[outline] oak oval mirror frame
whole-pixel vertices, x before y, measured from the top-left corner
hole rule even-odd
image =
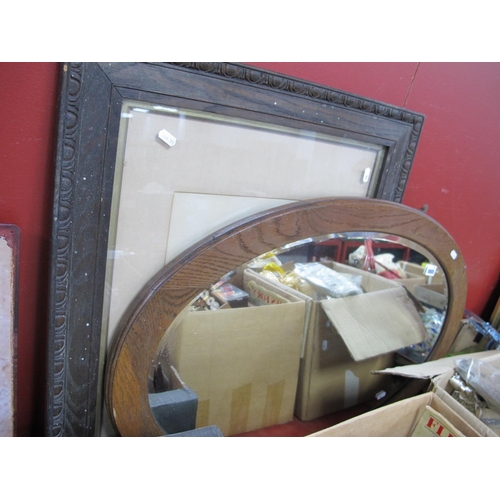
[[[319,85],[235,63],[89,63],[65,63],[61,65],[58,131],[57,135],[48,321],[48,342],[46,416],[46,436],[93,436],[101,434],[103,375],[109,334],[105,328],[106,274],[108,253],[115,229],[113,209],[120,195],[121,157],[123,151],[121,141],[123,118],[129,103],[148,109],[164,108],[186,110],[193,116],[223,116],[225,121],[258,124],[262,133],[267,129],[293,131],[296,136],[322,138],[339,145],[360,144],[377,155],[366,197],[401,202],[425,118],[417,113]],[[321,186],[326,192],[292,197],[290,201],[338,195],[339,179],[332,173],[327,180],[321,178]],[[260,188],[263,198],[271,198],[264,179]],[[239,149],[234,153],[241,158],[247,156]]]
[[[466,279],[464,262],[457,245],[445,229],[422,212],[395,203],[379,200],[348,198],[332,198],[295,203],[261,213],[226,228],[203,240],[169,264],[139,294],[123,319],[110,352],[106,380],[106,403],[116,429],[123,436],[162,436],[164,432],[153,417],[148,400],[148,375],[160,341],[172,322],[195,297],[226,273],[252,259],[274,249],[296,241],[332,233],[359,232],[387,233],[416,243],[431,255],[442,268],[448,287],[448,307],[441,333],[428,359],[436,359],[446,354],[454,339],[462,317],[466,295]]]

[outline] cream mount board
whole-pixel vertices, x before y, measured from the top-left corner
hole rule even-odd
[[[382,150],[356,141],[344,141],[313,133],[243,120],[225,119],[209,113],[196,113],[180,109],[126,102],[121,113],[121,139],[115,184],[114,206],[111,218],[111,234],[107,269],[104,325],[109,344],[121,317],[137,293],[168,262],[190,246],[222,227],[263,210],[296,201],[329,195],[366,197],[369,193],[371,177],[378,167]]]

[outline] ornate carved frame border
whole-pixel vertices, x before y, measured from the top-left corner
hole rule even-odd
[[[425,118],[420,114],[307,82],[233,63],[66,63],[61,65],[59,115],[53,216],[49,324],[46,412],[46,434],[50,436],[94,436],[98,429],[103,363],[101,325],[109,222],[121,105],[127,99],[180,106],[302,128],[385,146],[386,152],[374,198],[401,202]]]

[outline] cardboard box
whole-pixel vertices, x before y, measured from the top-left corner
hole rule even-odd
[[[373,372],[378,375],[394,375],[404,377],[422,379],[426,379],[431,382],[439,377],[448,373],[454,370],[456,360],[461,358],[474,359],[496,359],[500,354],[498,351],[482,351],[472,353],[449,356],[435,360],[414,364],[402,366],[390,367],[379,371]]]
[[[444,279],[440,270],[436,269],[434,276],[427,276],[425,273],[425,268],[417,264],[405,261],[399,261],[398,265],[405,277],[396,280],[402,285],[406,287],[410,293],[415,294],[414,291],[415,286],[419,285],[438,284],[444,284]]]
[[[451,396],[452,387],[449,382],[451,377],[455,372],[454,368],[456,359],[465,357],[486,360],[496,366],[500,366],[500,353],[493,351],[488,351],[459,356],[449,357],[420,364],[389,368],[377,373],[390,374],[407,377],[428,379],[430,383],[430,391],[377,409],[310,435],[310,437],[407,437],[413,435],[423,435],[415,431],[416,425],[425,413],[428,406],[439,413],[458,433],[453,435],[462,434],[467,437],[499,437],[496,433],[482,422],[473,414]],[[437,426],[434,432],[425,434],[447,436],[446,431],[439,431]],[[430,423],[428,419],[424,423]]]
[[[312,434],[307,437],[410,437],[414,432],[416,427],[428,406],[445,418],[453,427],[466,437],[492,436],[487,430],[485,435],[475,426],[465,420],[458,412],[460,405],[452,398],[446,400],[442,398],[443,393],[428,392],[411,398],[406,399],[366,413],[326,429]],[[448,436],[444,432],[442,436]]]
[[[346,342],[353,338],[352,331],[348,328],[337,328],[335,318],[327,316],[321,300],[313,300],[310,312],[301,362],[295,407],[295,415],[302,420],[310,420],[369,401],[374,401],[392,389],[392,381],[372,375],[372,371],[393,365],[393,349],[387,349],[382,353],[377,353],[356,361]],[[406,293],[398,283],[353,267],[335,263],[328,263],[332,268],[339,272],[361,276],[361,285],[366,293],[360,296],[332,299],[340,309],[347,308],[348,301],[367,300],[374,301],[370,306],[383,316],[382,326],[378,326],[380,337],[385,335],[387,326],[394,321],[394,312],[388,305],[385,298],[389,290],[400,292],[406,297]],[[426,334],[420,319],[413,316],[422,337]],[[361,346],[354,347],[366,347],[367,342],[361,342]],[[369,316],[359,315],[360,320]]]
[[[445,280],[443,275],[439,268],[435,270],[434,274],[431,276],[429,276],[430,272],[424,267],[415,263],[404,261],[399,261],[398,264],[400,268],[405,274],[407,278],[424,278],[426,284],[443,284]]]
[[[446,310],[448,300],[447,296],[445,284],[433,284],[429,285],[425,285],[415,285],[413,289],[413,293],[416,298],[422,303],[427,306],[435,308],[439,310]]]
[[[382,407],[341,423],[332,427],[316,433],[312,436],[357,436],[361,437],[374,436],[386,436],[405,437],[411,434],[416,423],[428,405],[435,409],[456,427],[461,432],[466,436],[498,437],[496,433],[450,395],[454,389],[449,380],[455,373],[455,361],[462,358],[483,359],[495,366],[500,367],[500,354],[496,351],[484,351],[464,355],[452,356],[424,363],[404,366],[393,367],[374,372],[374,376],[398,375],[396,376],[429,380],[429,392]]]
[[[480,335],[476,329],[470,321],[464,318],[461,323],[457,336],[449,350],[449,354],[465,354],[473,352],[479,352],[484,351],[489,340],[487,336]]]
[[[395,279],[398,283],[406,288],[410,293],[414,294],[414,287],[417,285],[425,285],[426,281],[425,277],[416,275],[411,273],[405,273],[406,277],[404,278]]]
[[[470,420],[481,423],[476,425],[484,425],[496,435],[500,435],[500,408],[498,402],[499,389],[497,384],[498,372],[500,369],[500,352],[495,350],[491,351],[486,351],[484,356],[478,358],[477,353],[463,355],[465,354],[454,356],[453,360],[459,359],[473,361],[477,364],[472,371],[476,370],[471,381],[462,379],[473,389],[477,390],[482,398],[485,400],[485,406],[477,408],[477,414],[475,406],[471,405],[465,405],[462,410]],[[452,384],[451,380],[458,370],[454,367],[432,378],[433,391],[443,391],[448,395],[454,392],[456,385]],[[479,384],[478,375],[479,364],[482,360],[486,364],[481,368],[483,379]],[[473,386],[478,383],[478,388]],[[488,373],[492,371],[495,375]]]
[[[169,335],[168,356],[184,381],[198,396],[197,428],[216,425],[226,437],[273,425],[287,422],[293,419],[293,415],[305,321],[305,302],[299,298],[291,296],[285,303],[260,307],[248,307],[244,308],[189,312],[175,326]]]
[[[296,290],[290,288],[277,281],[271,281],[252,269],[247,268],[243,271],[242,278],[242,286],[248,294],[250,304],[257,306],[278,305],[293,302],[299,302],[304,304],[304,312],[303,335],[300,356],[301,360],[304,355],[305,344],[313,305],[313,300],[308,296]],[[282,310],[276,310],[278,313]]]

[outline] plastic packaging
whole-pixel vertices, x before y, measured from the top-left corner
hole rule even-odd
[[[488,362],[478,359],[470,359],[462,358],[455,362],[458,372],[467,385],[471,387],[476,391],[478,395],[482,397],[493,410],[500,411],[500,371]]]
[[[231,308],[248,307],[248,302],[249,297],[246,292],[231,284],[227,283],[220,286],[212,291],[212,295],[222,304],[227,303]]]
[[[397,263],[394,262],[394,255],[390,253],[375,255],[374,254],[371,240],[367,240],[365,244],[359,247],[348,256],[348,260],[349,264],[359,268],[379,274],[389,279],[398,279],[403,278],[406,276]]]
[[[485,336],[490,339],[486,346],[486,350],[500,349],[500,333],[487,322],[471,311],[465,310],[465,315],[468,320],[474,327],[478,333]]]
[[[282,263],[278,257],[272,252],[267,253],[262,255],[254,259],[248,263],[248,267],[252,269],[257,272],[263,270],[265,266],[272,264],[281,267]]]
[[[207,289],[197,296],[192,305],[190,310],[195,311],[216,310],[221,307],[220,303],[213,297],[212,297]]]
[[[272,272],[278,275],[283,275],[286,273],[285,272],[281,266],[281,265],[276,262],[272,261],[267,263],[263,266],[263,270]]]
[[[500,412],[498,412],[489,408],[485,407],[478,406],[476,409],[476,417],[480,419],[480,420],[497,434],[500,435]]]
[[[295,269],[295,273],[312,284],[318,293],[325,298],[337,298],[360,294],[364,293],[361,287],[361,276],[340,273],[320,263],[315,262],[304,264],[296,264]]]
[[[418,344],[414,344],[403,349],[400,352],[404,355],[415,361],[420,362],[425,361],[433,348],[436,342],[443,325],[445,314],[434,309],[429,309],[422,314],[421,313],[421,318],[428,335],[424,341]]]

